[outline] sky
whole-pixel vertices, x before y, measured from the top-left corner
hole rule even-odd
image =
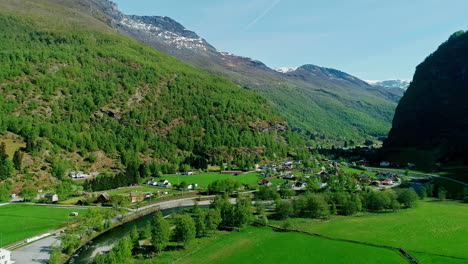
[[[168,16],[179,22],[202,37],[219,50],[259,60],[271,68],[312,64],[341,70],[365,80],[412,79],[416,66],[430,54],[455,31],[468,29],[468,0],[237,0],[114,0],[124,14]]]

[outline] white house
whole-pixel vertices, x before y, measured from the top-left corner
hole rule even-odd
[[[197,188],[198,186],[198,184],[190,184],[187,186],[187,190],[193,190]]]
[[[186,174],[184,175],[194,175],[194,172],[190,171],[188,171],[184,173]]]
[[[153,179],[152,179],[148,181],[147,184],[153,186],[158,186],[158,182]]]
[[[11,260],[11,252],[7,250],[0,248],[0,264],[11,264],[15,263]]]
[[[389,167],[390,166],[390,162],[384,161],[380,163],[380,167]]]
[[[163,180],[159,180],[157,186],[159,187],[170,188],[172,186],[170,182],[168,180],[162,179]]]

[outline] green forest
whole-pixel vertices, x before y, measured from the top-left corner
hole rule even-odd
[[[165,171],[176,170],[184,165],[203,169],[209,164],[228,163],[239,168],[248,167],[261,160],[301,154],[304,143],[302,138],[291,131],[281,116],[273,111],[262,97],[250,91],[245,90],[224,79],[195,69],[171,57],[122,36],[102,31],[83,29],[66,30],[52,29],[39,30],[33,21],[0,14],[0,76],[0,133],[12,132],[21,136],[26,142],[26,152],[34,156],[39,156],[47,150],[51,161],[58,160],[60,153],[75,152],[84,157],[94,151],[103,150],[108,157],[118,160],[124,166],[138,167],[140,163],[170,164],[174,167]]]

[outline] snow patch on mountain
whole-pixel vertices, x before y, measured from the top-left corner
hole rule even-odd
[[[406,80],[395,79],[391,80],[383,80],[385,81],[379,80],[367,80],[365,81],[371,85],[376,86],[390,87],[395,88],[400,88],[405,90],[409,87],[411,80]]]
[[[300,67],[281,67],[279,68],[274,69],[278,72],[283,73],[287,73],[295,71]]]
[[[188,49],[206,51],[208,50],[207,46],[203,38],[197,37],[187,37],[177,33],[165,30],[161,28],[150,23],[146,23],[145,21],[137,19],[131,18],[128,16],[123,16],[120,21],[120,25],[127,27],[134,30],[143,31],[151,35],[152,37],[161,39],[166,43],[172,45],[178,49]],[[186,31],[190,30],[184,29]]]

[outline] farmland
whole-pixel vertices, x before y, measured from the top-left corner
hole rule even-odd
[[[183,264],[187,263],[200,263],[201,259],[204,263],[211,264],[224,263],[228,264],[233,263],[298,263],[357,263],[408,263],[400,254],[395,251],[350,243],[334,241],[298,233],[280,232],[276,232],[267,228],[260,228],[250,227],[239,232],[235,232],[225,235],[218,235],[201,240],[186,251],[174,251],[164,252],[158,259],[160,263],[174,263],[174,259],[178,259],[177,263]]]
[[[242,184],[251,184],[259,181],[260,178],[257,175],[257,173],[245,173],[238,175],[214,173],[200,173],[202,174],[188,175],[170,175],[163,177],[173,184],[178,184],[183,181],[185,181],[188,183],[194,183],[198,184],[202,188],[206,187],[212,182],[216,180],[226,179],[230,178],[235,180]]]
[[[367,214],[356,217],[339,217],[327,222],[321,222],[317,220],[299,219],[293,219],[293,228],[334,237],[397,247],[404,248],[405,250],[422,252],[417,255],[428,263],[447,263],[446,258],[433,256],[433,254],[462,258],[468,261],[468,238],[468,222],[468,205],[457,202],[447,201],[424,200],[415,208],[394,213]],[[457,263],[455,259],[452,263]]]
[[[56,208],[50,207],[19,204],[9,204],[11,205],[0,206],[0,229],[3,236],[3,244],[6,245],[40,234],[49,230],[59,228],[62,226],[66,225],[69,220],[73,220],[68,216],[72,212],[86,213],[86,211],[81,209],[61,208]]]

